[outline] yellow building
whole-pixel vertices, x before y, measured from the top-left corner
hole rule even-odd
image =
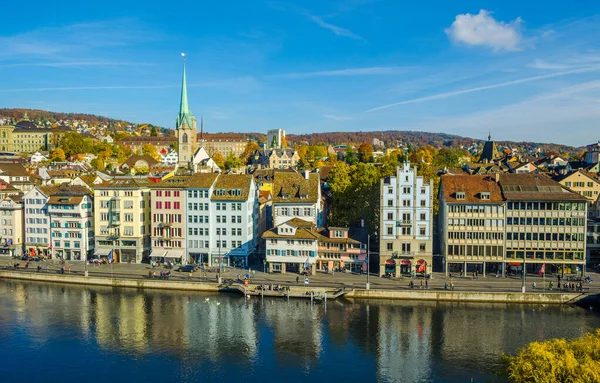
[[[115,178],[96,186],[94,192],[94,216],[96,232],[96,254],[97,258],[106,257],[112,250],[114,260],[118,262],[140,263],[150,252],[150,236],[151,222],[150,191],[149,187],[152,182],[145,178]]]
[[[600,194],[600,181],[590,173],[582,169],[579,169],[556,179],[560,184],[569,188],[575,192],[587,198],[590,203],[596,202]]]
[[[248,142],[248,138],[242,134],[234,133],[219,133],[213,134],[201,133],[198,137],[198,147],[204,147],[208,154],[212,157],[214,154],[219,153],[225,158],[230,154],[239,157],[244,151]]]
[[[274,193],[274,184],[277,174],[288,173],[298,173],[292,169],[258,169],[251,173],[257,186],[257,190],[262,191],[268,191],[272,196]]]
[[[58,146],[61,136],[66,132],[71,131],[71,129],[65,126],[61,126],[54,128],[39,127],[33,122],[28,120],[26,113],[22,120],[13,126],[0,126],[0,150],[5,151],[21,153],[33,153],[39,150],[46,151],[54,150]]]

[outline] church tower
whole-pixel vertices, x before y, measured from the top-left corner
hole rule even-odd
[[[176,134],[178,142],[178,167],[188,167],[192,159],[197,139],[196,120],[195,118],[189,109],[188,105],[186,79],[185,58],[184,55],[182,86],[180,108],[176,123]]]

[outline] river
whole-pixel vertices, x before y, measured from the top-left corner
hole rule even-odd
[[[494,376],[502,353],[513,353],[527,342],[558,337],[575,337],[600,326],[600,316],[583,309],[570,306],[444,303],[371,300],[367,301],[330,301],[325,304],[312,304],[308,301],[254,298],[246,302],[242,296],[58,285],[32,282],[0,281],[0,357],[2,368],[0,380],[4,382],[31,381],[68,382],[168,381],[225,382],[471,382],[505,381]]]

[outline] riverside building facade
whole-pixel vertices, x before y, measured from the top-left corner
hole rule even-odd
[[[418,273],[429,274],[432,270],[433,248],[432,250],[433,180],[426,181],[422,176],[417,176],[417,167],[411,168],[410,163],[406,162],[401,166],[397,167],[395,176],[383,178],[380,182],[380,237],[379,276],[390,275],[397,276]]]

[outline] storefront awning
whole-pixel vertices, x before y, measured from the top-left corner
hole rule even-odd
[[[184,254],[184,250],[169,250],[165,256],[163,257],[167,258],[176,259],[181,259]]]
[[[508,262],[508,266],[520,266],[523,264],[520,262]]]
[[[154,257],[165,257],[167,253],[167,250],[158,248],[156,249],[152,249],[151,255],[149,256]]]
[[[105,249],[101,248],[99,249],[95,249],[94,255],[97,256],[108,256],[109,252],[110,254],[111,249]]]
[[[385,265],[394,265],[397,263],[392,259],[387,259],[385,263],[387,264]]]
[[[407,260],[402,260],[401,263],[403,265],[410,265],[411,263],[411,261]]]

